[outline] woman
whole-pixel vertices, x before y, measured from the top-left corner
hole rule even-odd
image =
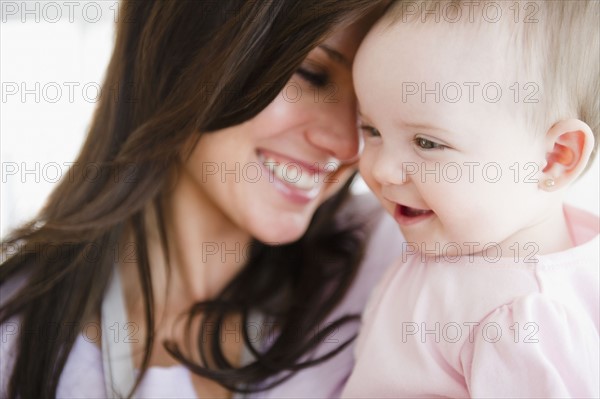
[[[217,3],[183,1],[123,2],[114,51],[104,85],[119,88],[115,97],[104,97],[99,104],[87,139],[69,178],[61,182],[38,217],[9,236],[2,247],[0,324],[18,328],[2,346],[2,389],[10,397],[99,396],[168,396],[226,396],[234,392],[258,392],[287,385],[291,394],[301,393],[287,381],[296,371],[328,361],[352,341],[352,331],[334,345],[326,339],[356,319],[343,310],[359,310],[367,290],[362,289],[334,311],[351,286],[361,257],[363,219],[349,212],[334,217],[346,197],[358,150],[350,66],[357,46],[381,6],[371,0],[323,1],[280,0],[273,2],[224,1]],[[89,178],[90,164],[99,171],[94,180]],[[102,326],[102,335],[89,333],[92,326]],[[251,337],[251,327],[262,332]]]

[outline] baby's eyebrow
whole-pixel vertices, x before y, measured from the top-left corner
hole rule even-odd
[[[429,130],[434,129],[438,130],[440,129],[432,125],[420,123],[403,123],[402,126],[408,128],[416,130]]]
[[[448,128],[444,128],[440,126],[435,125],[426,123],[412,122],[405,122],[397,124],[402,128],[415,133],[423,132],[422,133],[429,132],[439,134],[445,136],[456,138],[462,136],[453,130],[449,130]]]

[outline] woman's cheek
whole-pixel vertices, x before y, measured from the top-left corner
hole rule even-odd
[[[284,89],[272,102],[251,121],[252,130],[256,139],[262,139],[269,138],[283,132],[290,130],[301,123],[303,111],[300,101],[296,103],[291,101],[292,99],[286,97]]]

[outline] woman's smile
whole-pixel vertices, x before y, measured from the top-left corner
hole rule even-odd
[[[340,165],[337,160],[317,161],[311,162],[290,157],[277,152],[264,149],[257,149],[257,155],[266,177],[268,175],[268,180],[279,193],[292,202],[303,204],[307,203],[315,199],[320,192],[324,182],[326,182],[327,176],[336,172]]]

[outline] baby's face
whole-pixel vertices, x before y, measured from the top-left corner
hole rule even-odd
[[[411,25],[396,24],[387,29],[378,24],[361,45],[354,64],[354,76],[365,147],[360,163],[360,173],[387,210],[398,222],[408,242],[417,244],[422,252],[453,256],[457,254],[478,253],[487,247],[500,245],[502,256],[514,256],[509,247],[518,241],[521,249],[527,244],[527,227],[539,224],[551,206],[544,191],[538,188],[538,176],[546,162],[543,135],[532,132],[521,113],[522,102],[535,100],[535,84],[516,80],[516,60],[509,54],[508,45],[494,27],[483,26],[480,33],[475,29],[453,29],[432,24],[422,25],[418,23]],[[536,251],[533,243],[529,250]]]

